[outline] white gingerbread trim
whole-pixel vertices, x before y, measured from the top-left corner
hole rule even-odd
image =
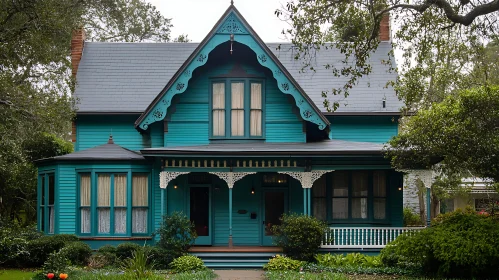
[[[225,181],[230,189],[232,189],[235,183],[240,180],[244,177],[251,174],[255,174],[257,172],[209,172],[209,173],[217,176],[221,179]]]
[[[286,174],[294,178],[300,182],[303,188],[307,189],[312,188],[313,184],[317,180],[325,174],[333,171],[335,170],[313,170],[315,171],[305,172],[298,172],[282,171],[278,171],[278,173],[282,174]]]
[[[176,178],[181,175],[191,173],[189,172],[175,172],[165,171],[161,171],[159,175],[160,179],[160,188],[162,189],[166,189],[170,181],[174,180]]]

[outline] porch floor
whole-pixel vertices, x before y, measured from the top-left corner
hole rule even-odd
[[[231,247],[225,246],[193,246],[188,250],[193,253],[207,253],[211,252],[216,253],[270,253],[282,252],[282,248],[271,246],[235,246]]]

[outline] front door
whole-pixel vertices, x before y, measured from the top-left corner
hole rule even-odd
[[[283,214],[287,211],[287,192],[284,190],[265,190],[263,193],[263,211],[262,234],[263,236],[262,241],[262,245],[267,246],[273,245],[272,239],[273,237],[272,226],[276,225],[280,225],[280,219]]]
[[[212,245],[211,231],[212,233],[211,212],[211,208],[210,204],[211,198],[210,186],[191,186],[189,195],[190,199],[189,214],[191,222],[193,222],[198,236],[195,242],[196,245]]]

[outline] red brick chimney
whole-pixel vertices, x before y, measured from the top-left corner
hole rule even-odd
[[[83,28],[79,28],[81,29],[74,30],[72,35],[71,46],[71,55],[72,69],[72,73],[73,77],[76,77],[77,72],[79,64],[81,59],[84,46],[85,36],[85,32]]]
[[[388,13],[386,13],[382,15],[382,20],[381,18],[379,33],[379,37],[381,41],[390,41],[390,17]]]

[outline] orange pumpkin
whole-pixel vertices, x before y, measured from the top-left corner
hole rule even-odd
[[[59,276],[60,279],[64,280],[68,278],[68,274],[63,273],[62,272]]]

